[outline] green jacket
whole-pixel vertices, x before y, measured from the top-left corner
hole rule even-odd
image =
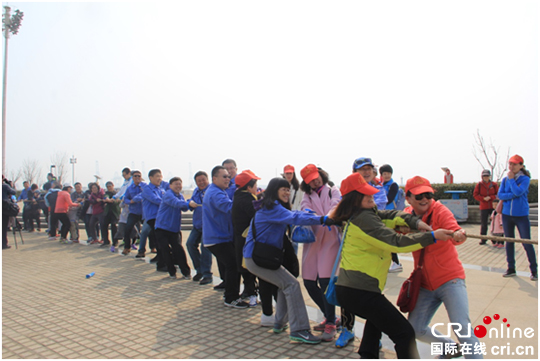
[[[406,235],[397,233],[392,229],[398,226],[407,226],[412,229],[417,230],[416,226],[420,218],[401,211],[391,210],[378,210],[375,208],[363,210],[351,218],[344,238],[339,275],[336,285],[369,291],[381,294],[385,286],[389,267],[391,262],[391,253],[407,253],[417,250],[434,243],[432,232],[425,232]]]

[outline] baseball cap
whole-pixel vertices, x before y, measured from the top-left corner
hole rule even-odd
[[[293,173],[295,170],[294,166],[290,165],[286,165],[284,168],[283,172],[286,173]]]
[[[308,184],[319,176],[319,172],[317,167],[313,164],[309,164],[303,168],[300,173],[302,178],[306,184]]]
[[[63,186],[63,188],[71,187],[73,186],[69,183],[64,183]]]
[[[240,188],[244,186],[249,183],[252,179],[260,180],[261,178],[256,176],[251,170],[245,170],[238,174],[235,178],[235,184]]]
[[[524,161],[522,157],[516,154],[509,159],[509,163],[510,162],[517,164],[524,164]]]
[[[353,168],[356,170],[361,168],[366,165],[371,165],[373,168],[374,166],[371,158],[361,157],[355,160],[353,164]]]
[[[489,170],[485,169],[482,172],[481,176],[483,177],[486,176],[491,176],[491,172]]]
[[[416,176],[406,181],[405,191],[407,194],[410,190],[410,192],[415,195],[425,193],[435,193],[428,180],[424,178],[419,176]]]
[[[340,191],[342,195],[348,194],[353,191],[356,191],[365,195],[373,195],[379,192],[378,189],[368,184],[360,173],[353,173],[341,182],[341,186]]]

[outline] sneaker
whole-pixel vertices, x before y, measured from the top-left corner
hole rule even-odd
[[[506,247],[502,244],[498,244],[497,248],[498,247],[500,249],[502,249]]]
[[[343,330],[337,340],[336,339],[335,347],[340,348],[347,346],[350,341],[354,339],[355,335],[352,331],[350,331],[345,328],[343,328]]]
[[[261,323],[260,323],[262,327],[273,327],[275,318],[274,315],[269,315],[271,316],[264,315],[264,313],[262,313],[261,316]]]
[[[134,257],[137,258],[144,258],[145,257],[145,253],[139,253]]]
[[[136,245],[134,244],[132,244],[131,247],[132,250],[137,250],[138,249]]]
[[[323,321],[314,327],[313,328],[314,331],[325,332],[326,320],[325,318]],[[339,332],[341,329],[341,319],[338,317],[337,316],[335,322],[336,328]]]
[[[199,284],[202,285],[211,284],[213,281],[212,277],[204,277],[200,280]]]
[[[93,240],[88,243],[90,244],[93,245],[91,244],[96,244],[100,243],[99,240],[95,239],[97,240]]]
[[[336,334],[336,325],[330,324],[326,324],[325,329],[322,335],[321,336],[321,340],[325,342],[329,342],[333,340]]]
[[[388,272],[391,273],[395,273],[402,272],[403,270],[403,268],[401,264],[398,264],[394,262],[391,263],[393,264],[391,264]]]
[[[538,279],[538,275],[536,274],[531,274],[530,276],[530,280],[535,281],[539,280]]]
[[[127,248],[126,248],[122,251],[122,255],[126,256],[127,255],[130,253],[131,249]]]
[[[110,252],[114,252],[112,253],[116,252],[116,249],[114,245],[110,247]]]
[[[59,243],[60,242],[62,244],[71,244],[74,243],[70,240],[64,239],[60,239]]]
[[[49,239],[47,240],[57,240],[58,237],[56,236],[51,236],[47,238]]]
[[[304,330],[302,331],[291,332],[290,334],[290,338],[291,342],[296,342],[310,344],[317,344],[321,342],[320,338],[313,335],[311,333],[309,330]]]
[[[192,279],[193,281],[198,282],[203,278],[203,275],[199,273],[197,273]]]
[[[239,299],[231,301],[231,302],[224,301],[224,306],[232,308],[243,309],[250,307],[248,306],[250,305],[244,302],[239,298]]]
[[[74,243],[79,243],[79,240],[77,239],[72,239],[70,240]]]
[[[273,333],[278,334],[284,332],[289,326],[287,324],[283,325],[274,324],[273,327]]]
[[[191,275],[184,275],[179,279],[184,280],[191,280]]]
[[[217,291],[224,291],[225,289],[225,282],[223,281],[218,285],[214,286],[213,289]]]
[[[516,276],[516,272],[515,269],[508,269],[503,275],[503,277],[512,277]]]
[[[254,295],[249,297],[249,303],[248,301],[249,307],[256,307],[258,304],[257,300],[257,296]]]

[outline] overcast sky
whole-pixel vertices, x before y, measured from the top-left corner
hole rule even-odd
[[[160,167],[165,177],[182,176],[185,188],[192,184],[192,175],[200,169],[208,172],[227,157],[237,160],[239,171],[249,168],[262,178],[261,185],[280,173],[286,163],[299,169],[311,162],[327,170],[337,185],[349,174],[355,157],[370,156],[377,165],[392,164],[397,183],[419,174],[438,184],[443,180],[442,166],[451,168],[456,182],[478,182],[482,168],[471,153],[477,128],[506,154],[507,148],[523,157],[534,178],[538,179],[538,3],[534,1],[192,1],[152,3],[2,3],[25,12],[19,34],[9,40],[7,107],[7,174],[27,159],[41,162],[43,181],[55,152],[76,156],[75,180],[88,183],[97,171],[104,180],[117,179],[124,166],[145,171]]]

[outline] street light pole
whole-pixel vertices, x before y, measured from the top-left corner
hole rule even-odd
[[[3,88],[2,111],[2,173],[5,174],[6,170],[6,105],[7,83],[7,70],[8,48],[8,41],[10,32],[15,35],[17,34],[24,14],[17,9],[12,17],[11,14],[11,8],[8,6],[4,6],[3,23],[3,31],[5,39],[4,57],[3,76]]]
[[[75,165],[77,161],[77,160],[74,156],[73,154],[71,159],[70,157],[70,162],[72,165],[72,186],[73,186],[75,182],[74,181],[74,173],[75,175],[74,169]]]

